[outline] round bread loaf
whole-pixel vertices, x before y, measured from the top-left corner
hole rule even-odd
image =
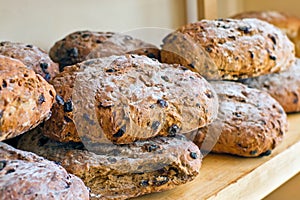
[[[283,72],[270,74],[253,78],[239,80],[243,83],[249,86],[249,87],[258,89],[267,92],[275,99],[279,102],[286,112],[290,113],[293,112],[300,112],[300,60],[296,58],[296,62],[287,70]]]
[[[233,82],[217,81],[215,82],[211,82],[211,84],[217,93],[219,98],[219,110],[218,117],[214,122],[207,126],[200,129],[189,136],[194,136],[193,141],[200,147],[201,147],[203,140],[217,140],[217,141],[211,152],[232,154],[247,157],[253,157],[265,155],[269,155],[274,148],[280,143],[287,129],[287,117],[283,109],[278,102],[265,92],[260,91],[256,89],[249,88],[245,85]]]
[[[56,93],[53,87],[40,76],[32,70],[27,68],[23,63],[18,60],[3,56],[0,56],[0,141],[14,137],[33,128],[43,121],[49,118],[51,114],[50,110],[54,101]]]
[[[281,12],[277,11],[247,11],[249,12],[245,12],[234,15],[232,18],[240,19],[247,18],[257,18],[261,20],[266,21],[276,26],[285,32],[289,38],[295,45],[296,56],[300,58],[300,18],[296,16]]]
[[[0,45],[0,55],[2,55],[17,59],[24,63],[29,69],[31,69],[42,76],[44,79],[48,81],[54,77],[59,71],[59,69],[58,64],[54,63],[50,58],[48,54],[43,50],[33,45],[26,44],[6,41],[7,42],[1,42]]]
[[[126,145],[102,144],[95,144],[93,147],[93,152],[84,149],[82,143],[62,143],[56,142],[45,137],[36,129],[34,131],[21,137],[18,144],[18,148],[34,152],[51,160],[59,162],[67,171],[80,177],[91,190],[91,197],[98,199],[126,199],[144,194],[168,190],[192,180],[199,174],[199,170],[201,166],[202,156],[197,146],[191,141],[189,141],[183,136],[178,135],[174,137],[158,137],[144,141],[139,141]]]
[[[158,59],[160,55],[160,52],[158,48],[151,44],[144,42],[143,41],[124,34],[109,32],[102,32],[82,31],[78,31],[70,34],[61,40],[56,42],[49,52],[51,58],[60,65],[60,70],[62,71],[64,67],[78,63],[88,59],[105,57],[113,55],[122,55],[127,53],[131,53],[143,55],[147,55],[149,57]]]
[[[281,30],[266,22],[256,19],[245,19],[241,20],[233,19],[220,19],[218,20],[203,20],[183,26],[176,31],[170,34],[164,38],[161,55],[162,62],[171,63],[178,63],[183,65],[194,71],[198,72],[208,79],[221,79],[234,80],[242,78],[247,78],[285,70],[295,61],[294,45]]]
[[[178,65],[162,64],[145,56],[131,55],[124,56],[114,56],[90,60],[81,63],[67,68],[55,78],[52,82],[58,94],[58,103],[54,104],[52,111],[52,116],[44,125],[44,134],[59,141],[75,141],[90,140],[94,142],[99,142],[106,138],[116,143],[130,143],[136,140],[151,138],[159,135],[172,136],[178,133],[189,132],[212,122],[217,116],[218,105],[217,96],[207,81],[198,74]]]
[[[61,200],[89,200],[89,193],[83,182],[77,177],[71,174],[68,174],[64,168],[53,162],[45,159],[34,154],[15,149],[7,144],[0,142],[0,199],[38,199]]]

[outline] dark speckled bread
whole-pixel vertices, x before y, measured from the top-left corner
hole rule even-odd
[[[43,130],[45,135],[61,142],[73,141],[78,142],[82,139],[89,140],[96,142],[101,142],[104,137],[99,130],[102,129],[106,138],[115,143],[123,144],[132,142],[136,140],[141,140],[161,135],[165,136],[188,132],[204,126],[210,123],[216,118],[218,106],[217,96],[207,81],[198,74],[177,65],[162,64],[157,61],[144,56],[132,55],[114,56],[104,58],[89,60],[73,66],[65,68],[64,72],[60,73],[52,82],[57,92],[57,103],[53,106],[51,118],[45,122]],[[90,134],[85,134],[88,128]]]
[[[27,68],[21,61],[0,55],[0,141],[14,137],[33,128],[43,121],[49,118],[51,114],[50,110],[54,101],[56,93],[52,85],[47,82],[39,75],[32,70]]]
[[[88,190],[82,181],[77,177],[71,174],[68,174],[64,168],[54,163],[32,153],[27,152],[15,149],[7,144],[0,142],[0,200],[28,199],[66,200],[89,200],[89,194]]]
[[[232,18],[240,19],[247,18],[257,18],[261,20],[266,21],[276,26],[286,33],[290,40],[295,44],[296,56],[300,58],[300,18],[296,16],[287,13],[276,11],[246,11],[248,12],[239,13],[231,17]]]
[[[293,112],[300,112],[300,59],[297,59],[295,63],[287,70],[283,72],[270,74],[253,78],[245,79],[239,81],[245,84],[249,86],[249,87],[258,89],[267,92],[275,99],[279,102],[286,112],[290,113]]]
[[[287,117],[283,109],[278,102],[265,92],[260,91],[256,89],[252,89],[242,84],[233,82],[218,81],[216,82],[211,82],[212,85],[219,97],[219,111],[218,118],[211,124],[198,130],[195,138],[192,138],[197,145],[201,147],[204,137],[208,140],[215,140],[216,136],[220,135],[215,146],[213,147],[212,152],[223,153],[227,153],[247,157],[253,157],[270,154],[272,149],[274,149],[281,141],[287,129]]]
[[[171,63],[178,63],[183,65],[194,71],[198,72],[208,79],[218,80],[222,79],[233,80],[258,76],[288,69],[295,60],[295,54],[294,45],[280,29],[264,21],[256,19],[245,19],[241,20],[233,19],[221,19],[217,20],[205,20],[185,25],[169,35],[164,39],[161,54],[161,58],[162,62]],[[208,54],[215,66],[209,63],[203,64],[205,54]],[[200,46],[204,50],[200,51]]]
[[[81,143],[59,143],[47,138],[40,133],[38,128],[20,138],[18,148],[34,152],[51,160],[59,162],[68,172],[80,177],[91,190],[91,197],[99,199],[125,199],[149,193],[167,190],[192,180],[198,175],[201,164],[202,156],[198,148],[193,142],[186,140],[184,136],[178,135],[174,137],[158,137],[145,141],[139,141],[126,145],[100,144],[88,145],[93,148],[93,152],[86,150]]]
[[[56,42],[49,52],[51,58],[56,62],[60,63],[60,70],[62,71],[64,67],[78,63],[88,59],[96,58],[105,57],[113,55],[122,55],[126,53],[132,53],[142,55],[146,55],[152,58],[159,59],[160,53],[159,49],[153,45],[142,41],[133,37],[119,33],[107,32],[78,31],[70,34],[61,40]]]
[[[52,79],[59,71],[59,69],[58,64],[54,63],[50,58],[48,54],[43,50],[33,45],[26,44],[6,41],[7,42],[1,42],[0,45],[0,55],[2,55],[17,59],[24,63],[28,68],[33,70],[34,71],[38,74],[39,74],[48,81]]]

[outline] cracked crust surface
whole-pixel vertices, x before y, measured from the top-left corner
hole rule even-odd
[[[215,134],[220,135],[212,151],[218,153],[227,153],[247,157],[253,157],[270,154],[272,149],[274,149],[281,141],[287,129],[287,117],[283,109],[278,102],[265,92],[249,88],[245,85],[233,82],[217,81],[210,82],[211,83],[219,98],[219,113],[217,119],[211,124],[198,130],[195,135],[194,142],[200,147],[206,135],[208,140],[216,139]]]
[[[106,57],[113,55],[123,55],[127,53],[130,54],[130,53],[150,56],[148,57],[159,59],[160,53],[159,49],[153,45],[145,42],[141,40],[124,34],[111,32],[104,32],[82,31],[77,31],[68,35],[61,40],[57,41],[51,49],[49,53],[51,58],[56,62],[60,64],[60,70],[62,71],[64,67],[78,63],[88,59]]]
[[[287,70],[283,72],[270,74],[253,78],[245,79],[239,81],[245,84],[249,86],[249,87],[258,89],[267,92],[275,99],[279,102],[286,112],[290,113],[293,112],[300,112],[300,99],[299,101],[300,95],[300,59],[297,59],[295,63]]]
[[[202,156],[197,146],[183,136],[178,135],[174,137],[157,137],[149,140],[136,142],[126,145],[100,144],[92,144],[88,145],[93,149],[86,150],[81,143],[60,143],[47,138],[41,133],[39,129],[36,129],[30,133],[26,134],[19,140],[18,147],[25,150],[34,152],[51,160],[59,162],[70,173],[72,173],[81,178],[84,182],[91,190],[91,197],[98,199],[125,199],[149,193],[167,190],[192,180],[198,175],[201,164]]]
[[[237,14],[231,17],[232,18],[240,19],[247,18],[256,18],[267,22],[270,23],[279,28],[285,32],[289,38],[295,45],[296,56],[300,58],[300,18],[289,14],[277,11],[248,11],[250,12],[245,12]]]
[[[71,199],[85,200],[89,200],[89,193],[83,182],[77,177],[71,174],[68,174],[64,168],[54,163],[32,153],[18,150],[4,143],[0,142],[0,187],[1,199],[30,199],[73,200]]]
[[[185,25],[167,36],[163,41],[161,56],[162,61],[168,63],[178,63],[183,65],[194,71],[198,72],[208,79],[215,80],[225,79],[230,80],[236,80],[242,78],[247,78],[286,70],[295,60],[295,53],[293,44],[281,30],[266,22],[256,19],[220,19],[218,20],[202,20],[198,22]],[[206,57],[211,58],[211,62]]]
[[[51,119],[45,122],[43,130],[45,135],[61,142],[88,140],[95,142],[101,142],[106,138],[115,143],[129,143],[137,140],[141,140],[161,135],[165,136],[188,132],[204,126],[210,123],[216,118],[218,106],[217,96],[207,81],[198,74],[177,65],[162,64],[145,56],[131,55],[124,56],[113,56],[105,58],[89,60],[65,69],[65,71],[58,75],[52,82],[61,100],[53,106]],[[87,129],[88,126],[89,134],[85,134]],[[104,134],[100,134],[102,130]]]
[[[33,128],[43,121],[49,118],[51,114],[50,110],[54,100],[56,92],[55,92],[54,88],[39,75],[32,70],[27,68],[21,61],[4,56],[0,56],[0,141],[14,137]]]
[[[8,56],[9,57],[20,60],[24,65],[36,72],[36,73],[41,75],[44,79],[48,81],[52,79],[59,71],[59,69],[58,64],[54,63],[50,58],[48,54],[43,50],[33,45],[14,42],[5,41],[0,43],[0,55]]]

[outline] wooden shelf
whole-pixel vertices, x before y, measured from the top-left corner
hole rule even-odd
[[[300,123],[300,114],[293,114],[288,116],[289,124],[289,130],[283,141],[273,152],[270,156],[259,158],[243,158],[227,155],[222,155],[210,154],[204,158],[202,167],[200,171],[200,175],[193,181],[184,185],[177,187],[172,190],[160,193],[149,194],[135,199],[136,200],[193,200],[206,199],[215,200],[220,199],[224,200],[241,199],[245,200],[260,199],[266,196],[300,171],[300,130],[298,126]]]

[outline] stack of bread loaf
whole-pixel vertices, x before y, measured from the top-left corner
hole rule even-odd
[[[256,19],[222,19],[218,20],[204,20],[181,27],[164,38],[161,50],[153,45],[123,34],[108,32],[79,31],[70,34],[58,42],[50,49],[49,56],[42,50],[36,47],[19,43],[0,42],[0,142],[0,170],[0,191],[6,199],[36,198],[47,199],[125,199],[153,192],[163,191],[192,180],[199,174],[203,156],[201,151],[210,151],[252,157],[267,155],[279,144],[287,130],[287,115],[281,105],[268,93],[237,82],[249,83],[252,87],[265,77],[278,75],[296,69],[294,46],[283,32],[269,23]]]
[[[50,52],[52,59],[58,62],[62,72],[54,77],[44,76],[51,84],[33,71],[44,74],[57,73],[58,66],[52,62],[46,65],[46,56],[35,59],[40,53],[32,53],[35,47],[18,43],[2,42],[3,54],[21,60],[19,61],[3,56],[1,58],[1,127],[1,139],[23,150],[30,151],[55,162],[42,173],[63,173],[54,177],[58,183],[51,181],[51,174],[43,177],[37,173],[34,179],[27,178],[17,179],[19,168],[15,167],[12,173],[10,161],[17,162],[34,161],[33,171],[39,171],[41,157],[14,149],[2,143],[4,153],[1,158],[2,162],[1,191],[5,198],[38,198],[67,199],[87,199],[88,191],[75,175],[79,177],[89,189],[89,197],[93,199],[124,199],[152,192],[163,191],[192,180],[198,175],[201,164],[202,156],[198,147],[179,132],[189,132],[211,123],[217,117],[218,105],[217,96],[209,83],[198,74],[178,65],[163,64],[154,59],[159,57],[159,50],[154,46],[137,39],[120,34],[79,31],[71,34],[54,45]],[[46,184],[63,185],[64,177],[68,179],[67,185],[58,190],[56,197],[49,191],[39,189],[50,187]],[[7,140],[25,132],[28,132],[16,140]],[[59,172],[63,167],[72,175],[72,180],[66,171]],[[19,188],[13,185],[18,185],[23,188],[18,192]],[[44,121],[39,127],[32,129]],[[150,57],[136,55],[144,54]],[[44,181],[49,176],[50,181]],[[43,192],[47,196],[40,196]]]
[[[287,124],[285,112],[280,104],[268,94],[262,91],[247,87],[234,81],[249,79],[259,79],[263,76],[271,76],[276,72],[286,73],[286,71],[291,70],[295,64],[295,58],[294,45],[281,30],[266,22],[256,19],[251,18],[242,20],[234,19],[204,20],[195,23],[189,24],[180,28],[166,37],[162,47],[161,58],[162,62],[173,63],[179,63],[192,70],[197,72],[209,80],[219,97],[219,112],[217,120],[208,126],[200,129],[190,135],[195,143],[201,146],[206,134],[207,140],[214,140],[217,134],[221,135],[212,150],[214,152],[235,154],[241,156],[251,157],[270,154],[272,149],[278,145],[287,129]],[[196,59],[201,57],[207,53],[214,63],[203,64],[203,59]],[[295,80],[293,84],[298,84]],[[214,68],[210,67],[214,64]]]
[[[32,54],[33,45],[28,46],[17,44],[8,44],[13,46],[13,49],[20,48],[16,55],[11,52],[9,56],[14,57],[20,55],[20,60],[27,57],[27,55],[36,55],[29,59],[33,61],[32,65],[26,65],[22,62],[5,56],[0,56],[0,96],[0,141],[11,138],[19,135],[35,127],[43,121],[49,118],[51,114],[50,110],[55,99],[56,92],[53,87],[41,76],[34,71],[40,72],[39,69],[47,65],[47,70],[54,71],[57,66],[51,62],[47,54]],[[56,164],[34,154],[17,150],[2,142],[0,142],[0,187],[1,199],[88,199],[89,195],[88,191],[83,182],[77,177],[69,173],[62,167]],[[38,60],[44,63],[40,66],[36,63]],[[6,48],[8,43],[0,47]]]
[[[295,16],[280,12],[276,11],[253,11],[251,12],[246,12],[238,14],[232,17],[237,19],[248,18],[257,18],[264,21],[268,22],[276,26],[286,33],[289,38],[295,45],[296,57],[298,57],[295,63],[291,67],[286,70],[282,72],[269,74],[264,76],[253,78],[241,80],[241,82],[251,87],[259,89],[267,92],[281,104],[286,112],[291,113],[300,111],[300,100],[299,102],[300,94],[300,59],[299,61],[300,53],[300,18]]]

